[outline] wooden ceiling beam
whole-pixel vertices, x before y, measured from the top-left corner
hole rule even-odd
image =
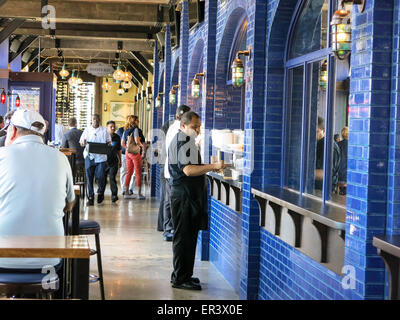
[[[159,4],[151,4],[148,2],[125,2],[121,3],[111,2],[75,1],[74,2],[62,0],[53,0],[48,4],[54,6],[56,13],[56,24],[65,22],[72,23],[104,24],[115,25],[130,25],[153,26],[157,26],[157,16]],[[2,7],[0,13],[0,17],[10,17],[27,19],[32,18],[41,23],[42,17],[41,9],[42,4],[41,1],[33,0],[26,0],[22,1],[16,0],[8,0]],[[168,21],[166,15],[162,21]]]

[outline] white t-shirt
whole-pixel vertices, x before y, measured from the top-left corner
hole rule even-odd
[[[178,132],[180,128],[180,120],[175,120],[173,124],[172,123],[168,129],[166,136],[166,145],[165,143],[166,149],[166,154],[164,170],[164,175],[165,179],[169,179],[170,177],[168,162],[168,149],[173,139]]]
[[[94,126],[88,126],[81,135],[80,142],[81,145],[86,138],[87,143],[88,142],[106,143],[111,142],[111,137],[109,133],[105,127],[100,126],[97,128],[92,127]],[[107,161],[107,155],[100,154],[96,154],[88,153],[85,147],[84,156],[85,159],[88,156],[96,161],[94,163],[98,163],[102,162]]]
[[[64,236],[63,215],[66,202],[71,202],[75,199],[71,167],[65,155],[56,149],[43,144],[43,139],[35,135],[26,135],[15,140],[12,145],[0,148],[0,236],[30,236]],[[55,265],[59,263],[60,258],[0,258],[0,268],[17,268],[40,269],[46,265]]]

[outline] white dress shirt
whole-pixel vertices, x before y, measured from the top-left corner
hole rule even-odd
[[[54,138],[55,143],[60,145],[62,142],[63,137],[64,133],[68,130],[61,124],[57,124],[56,122],[55,127],[55,140]]]
[[[0,236],[64,236],[63,215],[66,202],[72,202],[75,198],[73,186],[73,178],[71,168],[66,156],[57,149],[45,145],[41,137],[34,135],[28,135],[17,138],[10,146],[0,148]],[[46,265],[57,265],[61,259],[55,258],[0,258],[0,268],[40,269]]]
[[[178,132],[180,128],[180,120],[175,120],[173,124],[169,127],[166,135],[166,145],[165,143],[166,149],[166,154],[164,170],[164,175],[165,179],[169,179],[170,177],[170,175],[168,165],[168,150],[171,143],[173,139]]]
[[[85,142],[107,143],[111,142],[111,137],[106,128],[101,126],[97,128],[92,127],[94,126],[90,126],[86,128],[81,136],[80,140],[80,144],[82,144],[85,139],[87,141]],[[89,153],[87,152],[87,148],[85,148],[84,153],[84,157],[85,159],[88,155],[91,160],[94,159],[96,164],[97,163],[107,161],[107,155],[103,154],[97,154]]]

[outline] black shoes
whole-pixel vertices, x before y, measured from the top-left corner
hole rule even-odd
[[[97,201],[98,204],[102,203],[104,199],[104,194],[98,194]]]
[[[195,277],[191,277],[190,281],[196,284],[200,284],[200,282],[199,278]],[[170,282],[173,283],[172,279]]]
[[[171,233],[166,233],[168,234],[164,235],[163,240],[169,242],[173,241],[173,234]]]
[[[118,196],[117,195],[113,195],[112,198],[112,202],[114,203],[118,200]]]
[[[188,281],[180,284],[174,284],[173,282],[172,287],[175,288],[189,290],[200,290],[202,289],[200,284],[192,281]]]
[[[87,205],[89,206],[93,206],[94,204],[94,198],[88,198]]]

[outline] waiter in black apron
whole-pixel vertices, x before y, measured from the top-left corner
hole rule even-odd
[[[201,121],[199,115],[194,112],[190,111],[184,114],[181,119],[181,127],[179,131],[175,136],[168,149],[168,166],[170,175],[171,193],[171,206],[172,218],[175,230],[173,237],[173,264],[174,270],[171,276],[172,287],[177,288],[191,290],[201,290],[200,279],[192,277],[193,272],[197,239],[199,230],[208,230],[208,224],[207,199],[206,180],[205,174],[210,171],[218,171],[226,167],[223,161],[213,164],[202,164],[199,150],[195,142],[196,137],[200,133]]]

